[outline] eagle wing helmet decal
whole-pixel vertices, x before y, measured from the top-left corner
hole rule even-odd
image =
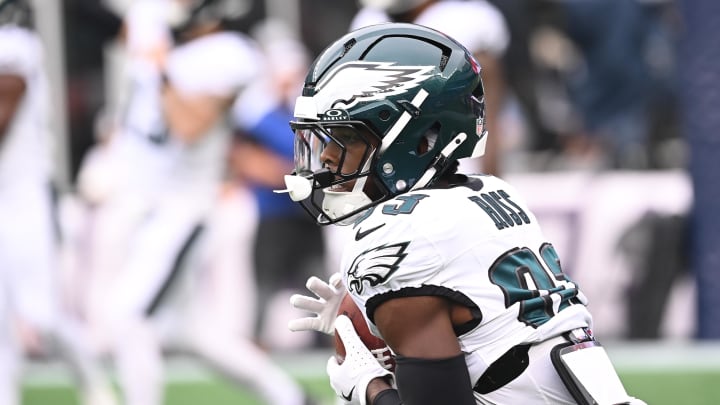
[[[429,72],[435,67],[431,66],[398,66],[391,62],[368,62],[356,61],[342,64],[332,71],[318,83],[315,98],[320,111],[335,108],[349,108],[362,101],[368,101],[379,100],[388,96],[401,94],[420,85],[424,81],[433,76]]]
[[[406,256],[405,251],[410,242],[404,242],[390,245],[383,245],[366,251],[355,258],[348,272],[348,286],[350,290],[360,294],[364,287],[362,282],[367,281],[371,286],[375,286],[386,281],[397,269],[400,263]]]

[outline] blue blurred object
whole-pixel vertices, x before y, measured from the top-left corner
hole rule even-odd
[[[291,112],[283,105],[278,105],[263,116],[254,127],[246,130],[250,138],[277,155],[281,156],[289,161],[293,161],[293,143],[294,135],[291,130],[289,124],[293,117]],[[261,218],[266,218],[287,215],[302,214],[302,207],[295,203],[285,194],[274,193],[271,187],[259,184],[252,184],[252,189],[257,199]]]
[[[698,323],[697,338],[702,339],[720,339],[720,252],[720,216],[717,212],[720,202],[720,115],[717,110],[720,103],[720,43],[716,30],[720,23],[720,3],[716,0],[679,0],[679,5],[684,24],[684,30],[679,58],[683,120],[685,134],[690,150],[689,168],[694,190],[694,205],[692,209],[691,265],[696,277],[698,292]]]

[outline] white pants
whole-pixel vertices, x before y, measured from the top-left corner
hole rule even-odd
[[[559,344],[568,342],[562,337],[556,337],[532,346],[529,350],[529,367],[514,380],[502,387],[488,394],[482,394],[475,393],[475,397],[478,404],[489,405],[513,405],[517,404],[530,405],[545,405],[549,404],[558,405],[575,405],[575,401],[561,380],[552,363],[550,356],[551,349]]]
[[[52,205],[49,184],[36,184],[26,183],[0,190],[0,403],[11,405],[19,403],[20,378],[24,349],[12,326],[19,320],[40,338],[44,349],[49,349],[51,354],[58,355],[68,361],[78,379],[84,404],[114,404],[109,385],[88,344],[87,336],[77,320],[69,318],[61,303],[59,272],[56,232],[52,215]]]
[[[120,266],[114,287],[109,298],[111,303],[110,314],[111,320],[129,316],[143,316],[166,283],[176,265],[176,261],[189,239],[204,220],[205,211],[197,209],[192,203],[178,200],[161,206],[149,212],[131,238],[124,264]]]
[[[26,322],[37,328],[46,329],[55,322],[59,304],[57,272],[54,267],[56,263],[56,248],[55,231],[53,225],[51,200],[49,184],[25,184],[0,189],[0,298],[5,299],[7,307]]]
[[[177,258],[193,232],[203,221],[215,196],[207,193],[191,194],[165,194],[162,199],[145,199],[143,192],[115,194],[115,198],[105,201],[93,214],[91,240],[86,248],[90,251],[88,272],[94,280],[90,283],[88,315],[96,331],[96,338],[101,348],[111,350],[114,358],[123,392],[127,405],[153,405],[162,403],[163,383],[162,354],[159,337],[149,321],[148,311],[168,282],[175,267]]]

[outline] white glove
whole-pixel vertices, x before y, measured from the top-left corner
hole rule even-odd
[[[306,282],[306,286],[318,298],[298,294],[294,294],[290,299],[291,305],[298,309],[314,313],[315,316],[299,318],[289,321],[288,326],[291,331],[303,331],[312,330],[324,333],[330,335],[334,335],[334,323],[340,305],[346,292],[342,284],[342,277],[340,273],[334,273],[329,279],[328,284],[315,276],[310,277]]]
[[[343,362],[339,365],[336,356],[329,357],[327,364],[327,371],[331,385],[338,396],[353,405],[367,405],[366,391],[369,384],[375,378],[389,378],[392,386],[393,374],[381,366],[376,358],[364,344],[356,332],[350,319],[344,315],[340,315],[335,322],[335,327],[345,348],[346,354]]]

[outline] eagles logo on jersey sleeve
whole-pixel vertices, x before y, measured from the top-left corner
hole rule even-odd
[[[343,265],[347,285],[351,293],[364,299],[409,285],[419,286],[430,280],[440,267],[441,260],[426,231],[422,228],[435,219],[428,216],[432,210],[415,210],[419,201],[425,200],[429,196],[424,193],[411,193],[389,201],[382,205],[371,208],[355,224],[353,228],[354,242],[346,249]]]
[[[348,272],[348,288],[353,292],[357,294],[362,294],[365,282],[371,286],[376,286],[385,281],[397,270],[400,263],[406,256],[405,251],[410,243],[408,241],[389,245],[382,245],[371,249],[364,252],[355,258]]]

